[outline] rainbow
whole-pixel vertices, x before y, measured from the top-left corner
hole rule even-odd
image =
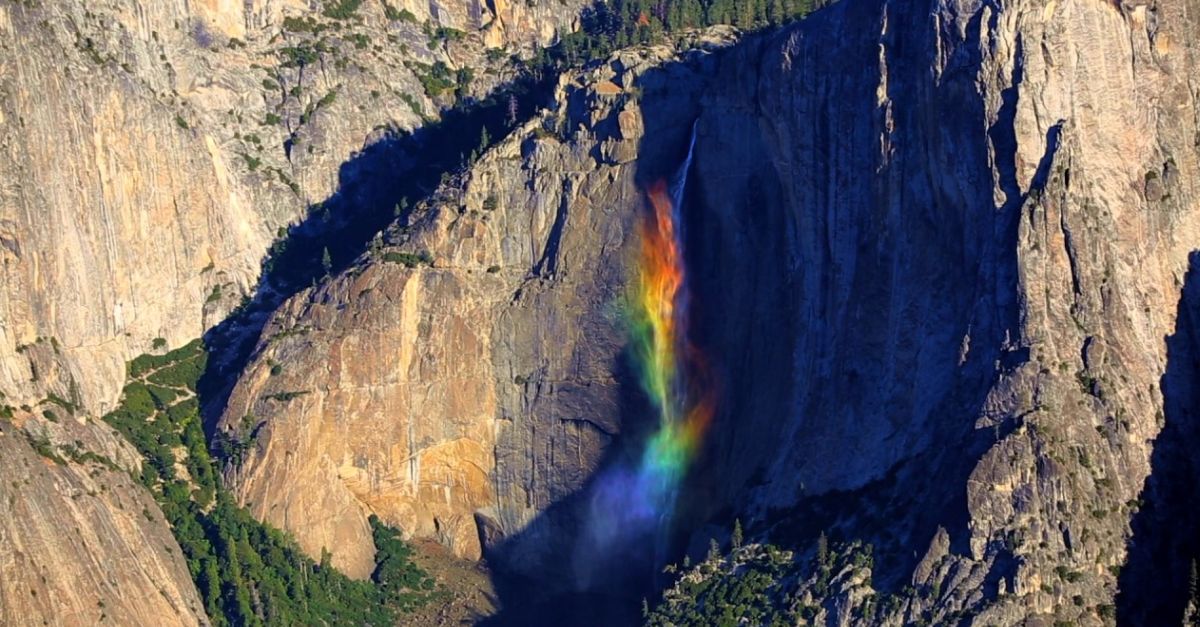
[[[630,340],[630,353],[641,388],[649,399],[656,420],[639,456],[627,463],[617,464],[605,470],[598,479],[592,501],[592,549],[612,546],[617,540],[630,541],[651,534],[655,536],[655,562],[661,562],[681,483],[698,452],[716,409],[715,383],[703,354],[689,339],[689,296],[681,233],[680,205],[691,156],[691,147],[672,187],[660,180],[646,189],[647,210],[638,227],[640,245],[637,251],[636,274],[623,307]]]
[[[688,294],[686,289],[685,270],[678,230],[678,210],[668,193],[666,183],[661,181],[649,187],[647,194],[651,210],[640,227],[641,249],[637,278],[629,309],[630,332],[634,358],[642,388],[653,403],[659,418],[658,430],[649,440],[642,459],[641,472],[663,481],[669,489],[675,487],[693,458],[715,412],[715,400],[708,368],[702,354],[688,339]]]

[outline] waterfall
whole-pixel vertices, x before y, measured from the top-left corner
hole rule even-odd
[[[693,158],[699,120],[697,118],[692,125],[687,152],[684,160],[672,178],[670,186],[670,195],[675,214],[674,218],[677,225],[683,226],[680,214],[688,176]]]
[[[689,339],[687,272],[684,260],[683,215],[682,206],[695,146],[697,124],[693,123],[686,156],[668,183],[662,179],[646,187],[647,210],[640,224],[640,254],[624,309],[630,338],[630,355],[642,389],[650,401],[656,419],[653,434],[643,443],[640,457],[635,463],[617,464],[604,470],[596,482],[587,537],[591,540],[588,555],[601,555],[616,547],[628,549],[632,543],[652,543],[650,549],[656,571],[665,562],[681,483],[698,451],[716,408],[714,387],[704,354]]]

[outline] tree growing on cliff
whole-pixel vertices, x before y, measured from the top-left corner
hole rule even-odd
[[[394,625],[397,615],[427,600],[435,582],[411,561],[411,548],[401,540],[397,531],[372,518],[373,536],[377,544],[376,572],[371,581],[354,581],[332,567],[327,558],[318,563],[307,557],[290,536],[253,518],[222,485],[204,435],[195,394],[207,355],[199,340],[165,355],[143,355],[129,364],[131,381],[126,387],[121,406],[104,418],[134,444],[145,459],[141,480],[156,499],[184,555],[207,613],[215,626],[300,625],[321,624]],[[187,449],[186,474],[175,471],[177,463],[173,448]],[[187,394],[172,396],[175,386],[186,389]],[[331,265],[328,251],[323,255],[326,265]]]

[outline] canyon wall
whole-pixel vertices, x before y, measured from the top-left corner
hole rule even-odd
[[[331,548],[336,562],[362,575],[370,551],[364,517],[373,512],[415,534],[439,537],[463,556],[498,550],[511,562],[560,566],[580,519],[589,476],[639,420],[624,369],[617,303],[627,277],[629,238],[645,185],[677,167],[694,120],[697,149],[685,204],[698,336],[724,374],[722,410],[685,508],[698,521],[735,512],[772,537],[802,543],[821,530],[876,545],[875,586],[907,595],[898,623],[923,613],[938,621],[969,612],[1006,625],[1034,615],[1097,623],[1109,612],[1158,435],[1167,421],[1161,384],[1189,257],[1197,242],[1193,24],[1186,2],[1123,6],[1072,0],[1048,4],[847,0],[787,29],[712,52],[678,54],[664,47],[624,53],[559,85],[555,107],[487,154],[346,272],[294,298],[274,317],[223,418],[223,429],[254,444],[230,474],[240,495],[258,514],[293,531],[309,551]]]
[[[4,51],[0,65],[0,166],[7,181],[0,189],[0,238],[4,272],[4,304],[0,311],[0,386],[16,404],[35,403],[51,391],[101,414],[115,405],[127,359],[150,350],[157,337],[176,347],[202,334],[256,287],[263,256],[280,228],[304,216],[307,208],[328,198],[351,173],[340,171],[350,157],[391,130],[414,129],[435,115],[448,96],[424,93],[419,64],[444,63],[452,69],[475,67],[477,77],[462,89],[466,97],[481,96],[515,74],[507,58],[489,60],[481,30],[453,42],[434,39],[422,31],[439,25],[395,18],[384,2],[364,3],[349,19],[334,19],[302,2],[113,2],[98,3],[6,4],[0,11]],[[579,6],[569,3],[548,8],[510,8],[512,28],[496,45],[548,39],[559,28],[570,28]],[[64,380],[45,380],[21,350],[40,339],[55,339],[61,347]],[[442,12],[457,14],[470,9],[446,4]]]
[[[1186,4],[1144,6],[1062,2],[1042,6],[941,3],[904,5],[849,2],[769,43],[759,61],[754,95],[791,218],[788,244],[795,339],[790,408],[760,485],[739,501],[783,537],[825,532],[875,543],[875,584],[888,591],[908,584],[917,590],[898,623],[924,615],[936,623],[970,611],[981,621],[1010,624],[1032,616],[1099,624],[1110,612],[1144,482],[1164,419],[1163,374],[1171,367],[1167,339],[1174,335],[1181,287],[1196,243],[1196,119],[1191,42],[1197,31]],[[727,467],[753,467],[764,446],[753,412],[732,417]],[[1169,578],[1182,583],[1187,574],[1174,564]]]
[[[243,299],[261,291],[261,264],[273,240],[359,173],[342,169],[349,157],[386,137],[437,122],[441,107],[482,97],[518,72],[508,56],[530,42],[546,43],[560,29],[573,29],[579,2],[503,5],[491,21],[461,17],[480,13],[478,3],[444,3],[426,24],[431,4],[413,8],[414,17],[397,13],[401,6],[370,0],[340,18],[323,10],[342,3],[292,0],[108,0],[97,2],[7,2],[0,4],[0,409],[6,479],[0,495],[7,509],[0,537],[3,577],[0,623],[60,623],[190,624],[207,623],[182,557],[150,495],[124,474],[89,455],[133,454],[113,431],[94,419],[116,406],[130,357],[182,345],[223,320]],[[423,78],[438,61],[454,71],[475,67],[477,78],[443,93],[427,92]],[[442,25],[470,30],[453,41],[431,35]],[[489,54],[489,46],[506,46],[502,55]],[[128,459],[120,467],[137,471],[137,463]]]
[[[134,448],[106,425],[78,418],[59,405],[36,416],[18,409],[0,424],[0,456],[6,467],[0,490],[0,623],[7,625],[87,625],[109,623],[127,625],[208,625],[209,621],[176,541],[152,496],[136,482],[142,460]]]
[[[498,531],[519,529],[587,479],[612,436],[619,432],[617,386],[613,371],[621,345],[619,305],[635,213],[627,209],[641,201],[631,161],[642,133],[637,102],[607,78],[608,95],[593,94],[590,75],[580,85],[568,78],[557,89],[556,100],[568,104],[527,124],[485,155],[460,181],[419,207],[344,274],[292,298],[269,322],[254,358],[235,388],[221,425],[235,439],[254,442],[247,459],[230,471],[233,486],[255,514],[292,531],[310,553],[330,549],[335,565],[360,576],[369,573],[373,551],[367,517],[372,512],[412,534],[439,538],[462,556],[478,558],[482,552],[476,517]],[[623,84],[672,53],[662,48],[658,59],[631,55]],[[603,148],[587,140],[603,132]]]

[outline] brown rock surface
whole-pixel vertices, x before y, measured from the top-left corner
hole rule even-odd
[[[147,351],[153,338],[163,337],[174,347],[198,336],[255,287],[263,255],[279,227],[297,219],[308,204],[323,200],[337,187],[342,163],[389,128],[413,129],[447,100],[426,95],[409,61],[479,69],[467,92],[482,95],[513,74],[506,61],[487,61],[480,31],[455,44],[433,43],[417,23],[386,19],[382,3],[364,3],[353,20],[330,20],[306,3],[293,0],[210,0],[190,3],[107,0],[103,2],[6,3],[0,6],[0,164],[0,264],[4,276],[0,309],[0,389],[19,402],[34,402],[52,390],[98,413],[114,407],[127,359]],[[578,4],[549,3],[535,10],[520,5],[500,45],[543,39],[574,19]],[[64,381],[44,381],[16,349],[43,336],[61,343]],[[468,10],[451,2],[440,9],[449,24],[468,29],[448,17]],[[286,17],[313,19],[320,30],[283,24]],[[308,65],[293,62],[305,50],[321,50]]]
[[[900,613],[879,618],[894,625],[922,615],[936,622],[969,611],[1000,625],[1030,619],[1100,623],[1110,608],[1165,408],[1162,388],[1190,252],[1198,248],[1196,102],[1190,85],[1197,28],[1180,3],[1129,7],[1072,0],[1048,4],[849,0],[782,32],[682,62],[666,48],[622,53],[599,68],[564,80],[554,110],[503,143],[355,268],[292,300],[270,323],[280,338],[265,343],[235,391],[224,425],[249,412],[266,424],[234,484],[261,515],[292,529],[313,552],[336,540],[335,558],[362,573],[366,513],[373,512],[419,536],[441,536],[462,555],[473,555],[471,511],[534,564],[561,562],[577,519],[541,515],[582,487],[622,424],[616,370],[623,337],[609,307],[620,296],[640,185],[677,167],[685,136],[698,118],[691,202],[696,294],[706,313],[699,332],[726,373],[723,408],[705,465],[692,478],[708,495],[697,517],[731,506],[786,535],[824,528],[877,545],[876,582],[883,590],[913,585]],[[286,518],[299,507],[280,487],[298,479],[308,499],[336,499],[345,516]],[[391,249],[432,254],[434,266],[409,268],[384,260]],[[456,467],[421,455],[449,446],[472,451]],[[836,621],[845,625],[869,595],[857,589]],[[287,389],[311,391],[285,407],[266,398]],[[265,375],[271,359],[293,368],[277,382]],[[371,368],[345,367],[348,346]],[[433,462],[440,471],[430,479],[417,466]]]
[[[103,424],[77,419],[56,406],[57,423],[17,410],[12,421],[0,421],[0,458],[5,463],[4,479],[0,484],[0,625],[208,625],[208,621],[181,552],[153,498],[132,478],[140,469],[140,458],[130,445]]]
[[[458,43],[432,42],[419,23],[388,19],[382,2],[365,2],[352,20],[324,18],[321,3],[296,0],[102,1],[81,2],[0,2],[0,412],[27,406],[37,414],[52,396],[77,406],[83,432],[102,430],[108,447],[117,446],[120,438],[87,420],[115,407],[125,376],[125,362],[159,343],[177,347],[199,336],[257,288],[263,256],[281,227],[302,217],[307,206],[327,198],[349,174],[342,164],[391,129],[410,130],[434,118],[451,97],[425,94],[413,61],[479,69],[464,93],[479,97],[512,76],[509,60],[487,61],[483,32],[450,19],[471,9],[449,2],[429,27],[446,24],[472,30]],[[192,624],[205,621],[186,569],[152,499],[120,473],[93,474],[91,465],[45,466],[22,441],[21,431],[0,420],[6,483],[0,491],[9,513],[1,523],[0,624],[49,621],[92,625],[102,614],[117,624]],[[574,20],[578,2],[510,9],[500,46],[543,40]],[[430,452],[429,471],[436,474],[441,459],[461,452]]]
[[[257,355],[234,391],[222,424],[235,432],[247,413],[264,424],[250,458],[230,474],[239,495],[257,515],[291,530],[308,551],[332,550],[335,564],[359,576],[369,572],[372,550],[366,516],[373,512],[413,535],[439,538],[461,556],[478,557],[481,549],[473,515],[480,509],[514,529],[587,477],[615,426],[607,421],[615,412],[614,384],[609,370],[620,339],[613,321],[630,216],[615,222],[600,208],[626,206],[638,198],[631,171],[615,165],[596,168],[593,160],[556,138],[533,139],[532,125],[491,152],[473,170],[463,192],[446,194],[423,209],[412,225],[395,229],[388,238],[410,253],[429,251],[433,266],[387,261],[398,250],[384,247],[335,280],[295,297],[270,321]],[[289,390],[307,392],[285,404],[270,397]],[[271,363],[284,364],[280,376],[269,376]]]

